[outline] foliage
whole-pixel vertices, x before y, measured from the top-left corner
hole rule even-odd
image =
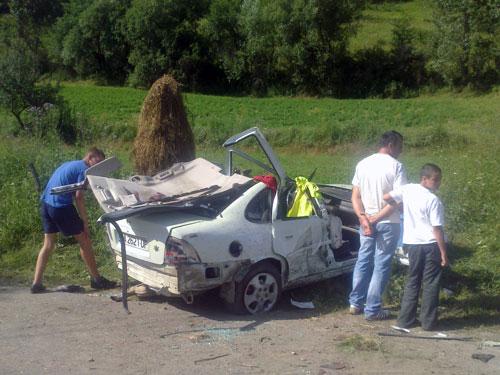
[[[444,85],[458,89],[469,87],[477,91],[486,91],[500,83],[500,4],[494,0],[440,0],[436,2],[425,0],[398,1],[384,0],[203,0],[66,0],[9,0],[9,13],[0,17],[0,40],[20,38],[37,59],[40,72],[66,78],[90,78],[102,84],[127,84],[134,87],[149,88],[154,81],[164,74],[170,74],[188,90],[201,92],[251,94],[255,96],[301,94],[347,98],[388,97],[397,98],[414,96],[423,90],[431,91]],[[429,21],[433,11],[433,24]]]
[[[70,106],[58,94],[59,86],[54,86],[49,83],[40,82],[41,75],[39,68],[39,62],[35,54],[25,47],[24,42],[13,39],[4,43],[4,53],[0,57],[0,105],[5,108],[13,115],[21,129],[27,133],[40,139],[54,137],[61,138],[68,143],[75,143],[77,136],[76,119]]]
[[[397,98],[414,96],[427,80],[425,65],[426,60],[423,54],[417,49],[416,45],[420,36],[415,29],[411,28],[406,20],[401,19],[394,22],[392,29],[392,39],[389,50],[379,45],[371,48],[357,50],[351,58],[346,58],[341,67],[344,78],[336,95],[340,97],[386,97]]]
[[[434,18],[435,30],[433,44],[434,49],[430,66],[437,71],[448,85],[462,87],[469,85],[476,89],[489,89],[494,84],[499,82],[500,76],[500,3],[495,0],[480,1],[476,0],[439,0],[434,2]]]
[[[214,52],[220,66],[226,73],[229,80],[241,81],[257,95],[264,94],[272,85],[298,89],[313,94],[321,93],[325,94],[332,93],[332,86],[337,80],[334,67],[337,60],[344,56],[347,38],[354,33],[354,22],[359,18],[364,0],[323,1],[313,0],[287,0],[271,1],[265,0],[243,1],[238,14],[238,6],[236,1],[226,1],[228,12],[223,11],[224,1],[220,0],[212,4],[209,15],[204,19],[203,28],[209,37],[214,37]]]
[[[386,51],[390,50],[390,46],[392,35],[392,30],[394,23],[402,19],[407,20],[409,26],[416,30],[419,33],[425,33],[430,31],[433,26],[431,20],[432,11],[426,0],[411,0],[407,1],[391,0],[368,1],[365,9],[359,22],[359,31],[349,39],[349,49],[353,54],[357,51],[377,46]],[[420,47],[428,42],[422,41]]]
[[[408,20],[401,19],[394,23],[393,32],[393,37],[391,55],[391,61],[394,67],[394,73],[392,77],[393,82],[397,83],[400,89],[417,89],[422,86],[426,80],[425,61],[423,54],[417,51],[415,44],[417,37],[416,30],[409,26]],[[403,95],[393,92],[389,96],[401,96]]]
[[[40,46],[42,30],[53,23],[57,17],[62,15],[61,2],[57,0],[9,0],[8,5],[11,13],[16,19],[18,35],[35,55],[37,56]]]
[[[62,48],[60,52],[60,57],[64,65],[70,66],[81,76],[92,76],[101,77],[110,83],[123,83],[129,72],[128,56],[129,46],[126,41],[123,28],[124,16],[130,1],[98,0],[90,3],[84,9],[80,9],[81,2],[74,1],[67,7],[68,13],[67,17],[74,19],[75,23],[68,23],[66,19],[60,19],[57,26],[57,31],[61,40]]]
[[[34,54],[24,46],[22,42],[19,41],[11,45],[4,45],[3,53],[0,56],[0,105],[6,108],[13,114],[21,128],[31,133],[35,130],[24,122],[21,115],[28,108],[34,106],[41,106],[47,102],[54,102],[57,89],[49,84],[42,84],[38,83],[41,76],[38,67],[38,62]]]
[[[205,40],[210,40],[209,51],[213,63],[225,73],[227,81],[231,82],[241,80],[245,67],[245,61],[241,52],[244,36],[238,21],[240,16],[241,0],[215,0],[210,3],[209,11],[200,21],[200,32]]]
[[[147,88],[157,79],[164,74],[169,74],[181,82],[195,84],[202,73],[202,67],[207,57],[207,47],[196,29],[200,19],[206,12],[208,8],[208,0],[151,0],[147,1],[133,0],[125,16],[126,39],[131,46],[129,61],[134,69],[130,81],[132,85]]]

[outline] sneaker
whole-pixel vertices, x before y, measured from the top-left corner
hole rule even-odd
[[[33,283],[30,289],[31,294],[37,294],[42,293],[46,291],[46,289],[42,283],[35,283],[34,285]]]
[[[380,309],[375,315],[370,317],[366,317],[366,320],[372,321],[377,320],[385,320],[390,318],[391,316],[391,315],[390,311],[386,310]]]
[[[362,308],[359,308],[355,306],[351,305],[349,309],[349,313],[352,315],[358,315],[362,314],[363,310]]]
[[[96,279],[91,279],[91,288],[100,290],[101,289],[111,289],[115,287],[117,282],[108,280],[105,278],[101,276]]]

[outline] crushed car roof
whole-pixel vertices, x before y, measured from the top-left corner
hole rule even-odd
[[[106,213],[127,209],[133,210],[144,207],[173,205],[183,202],[191,201],[196,198],[219,194],[251,181],[251,178],[236,174],[229,176],[223,174],[220,167],[202,158],[198,158],[189,162],[176,163],[171,167],[152,176],[135,175],[126,180],[110,178],[99,176],[88,176],[90,186],[98,202]]]

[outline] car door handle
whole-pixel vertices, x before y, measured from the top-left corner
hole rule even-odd
[[[290,239],[294,237],[294,235],[287,235],[286,234],[285,239]]]

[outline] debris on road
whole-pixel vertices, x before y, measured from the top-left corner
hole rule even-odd
[[[329,369],[338,370],[346,368],[346,365],[343,364],[339,362],[333,362],[333,363],[325,365],[321,365],[320,367],[325,369]]]
[[[381,332],[377,334],[380,336],[395,337],[410,338],[421,339],[440,340],[444,340],[465,341],[472,341],[472,337],[454,337],[456,338],[450,337],[444,337],[436,335],[432,336],[428,336],[406,335],[396,334],[386,333]]]
[[[130,287],[127,291],[127,298],[131,296],[137,296],[138,300],[142,300],[157,296],[157,293],[150,289],[145,285],[144,284],[140,284],[135,286]],[[122,301],[123,297],[123,293],[120,293],[112,295],[110,297],[113,301],[118,302]]]
[[[472,354],[472,358],[475,359],[479,360],[486,363],[490,360],[496,356],[489,354],[479,354],[475,353],[477,354]]]
[[[410,333],[410,330],[408,329],[393,325],[390,326],[390,327],[395,330],[401,331],[406,333]]]
[[[486,341],[482,344],[485,346],[492,347],[500,347],[500,342],[490,341]]]
[[[295,301],[292,299],[290,299],[291,304],[296,307],[303,309],[315,309],[313,302],[303,302]]]
[[[57,292],[61,292],[74,293],[81,292],[85,291],[85,288],[79,285],[66,284],[64,285],[59,286],[54,290]]]
[[[438,338],[448,337],[447,336],[447,335],[441,332],[438,333],[434,335],[433,336],[433,337]]]
[[[229,354],[224,354],[222,355],[221,355],[213,357],[207,358],[196,360],[194,360],[195,365],[196,364],[200,362],[208,361],[217,359],[231,355]]]

